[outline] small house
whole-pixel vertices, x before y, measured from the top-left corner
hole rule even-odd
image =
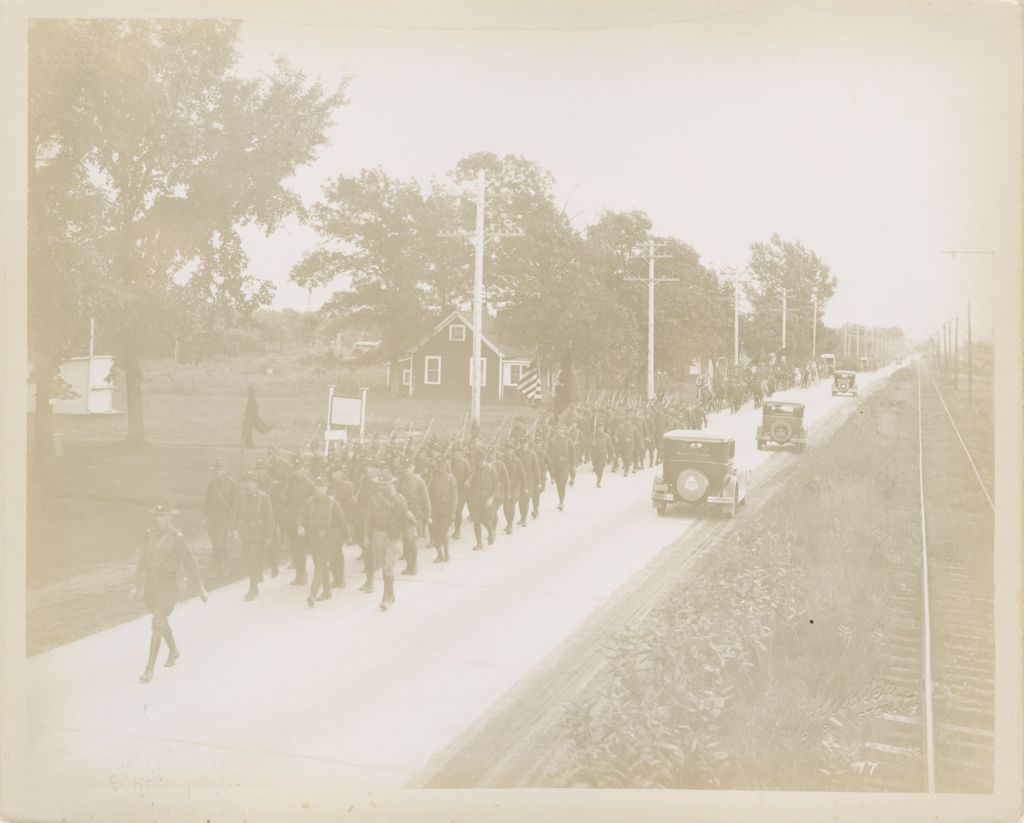
[[[411,349],[405,357],[386,363],[386,381],[389,388],[415,397],[468,399],[471,394],[472,378],[473,324],[461,311],[453,311]],[[521,399],[514,391],[524,371],[531,363],[531,354],[527,349],[500,338],[494,319],[485,315],[481,333],[480,384],[482,401],[502,400],[508,395]]]

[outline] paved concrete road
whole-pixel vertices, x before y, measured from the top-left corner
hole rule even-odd
[[[658,518],[649,501],[652,468],[627,478],[612,474],[599,491],[589,470],[582,469],[569,493],[565,513],[556,512],[553,488],[544,493],[541,517],[482,552],[470,552],[471,536],[454,545],[450,564],[432,564],[433,550],[422,550],[419,577],[398,579],[396,607],[384,614],[378,611],[379,594],[360,593],[359,561],[349,562],[349,588],[309,610],[304,589],[289,586],[287,575],[266,583],[257,602],[243,603],[245,582],[219,590],[206,605],[195,599],[178,606],[172,618],[183,656],[175,669],[158,668],[154,681],[146,686],[136,680],[144,665],[149,629],[148,620],[137,620],[29,659],[29,773],[42,794],[49,787],[75,787],[80,793],[75,812],[104,807],[106,818],[140,800],[156,814],[173,789],[223,797],[234,790],[315,792],[329,786],[362,796],[399,787],[582,623],[598,605],[701,517],[681,506]],[[737,465],[752,469],[769,459],[800,460],[798,455],[757,451],[753,436],[761,412],[748,407],[737,415],[714,415],[709,430],[737,437]],[[813,423],[824,415],[854,408],[857,398],[832,398],[829,382],[776,396],[805,402],[814,447]],[[53,818],[69,810],[54,797],[32,808]],[[859,376],[862,392],[891,371]]]

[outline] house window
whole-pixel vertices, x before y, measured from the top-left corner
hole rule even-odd
[[[456,342],[463,342],[466,338],[466,326],[459,324],[453,324],[449,326],[449,341]]]
[[[512,363],[508,365],[508,378],[506,385],[515,387],[514,386],[518,385],[526,368],[526,364]]]
[[[424,362],[424,383],[430,385],[439,385],[441,382],[441,356],[426,356]]]
[[[487,358],[482,356],[479,360],[479,376],[480,374],[479,385],[482,387],[486,386],[487,380]],[[472,367],[473,358],[469,357],[469,368],[468,377],[469,385],[473,386],[473,365]]]
[[[402,374],[402,386],[409,386],[411,378],[411,369],[403,369]]]

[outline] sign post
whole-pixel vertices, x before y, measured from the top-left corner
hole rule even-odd
[[[325,456],[329,450],[331,441],[347,441],[349,437],[349,430],[358,428],[360,440],[364,439],[368,388],[360,388],[360,395],[356,397],[339,395],[335,394],[335,386],[330,384],[329,389],[327,419],[324,431],[325,447]]]

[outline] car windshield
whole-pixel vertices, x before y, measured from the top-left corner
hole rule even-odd
[[[803,406],[796,404],[777,404],[773,403],[764,405],[764,414],[769,415],[802,416],[804,411]]]
[[[698,441],[672,440],[667,439],[664,444],[664,460],[682,460],[711,461],[722,462],[731,459],[732,441]]]

